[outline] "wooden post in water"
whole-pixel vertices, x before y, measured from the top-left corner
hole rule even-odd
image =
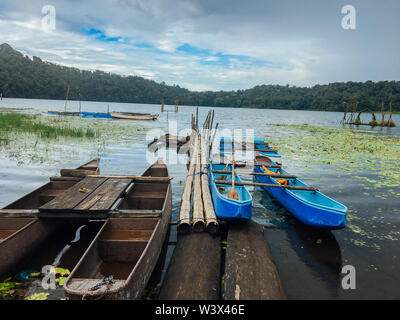
[[[64,109],[66,113],[66,111],[68,98],[70,88],[68,85],[67,91],[65,103]]]

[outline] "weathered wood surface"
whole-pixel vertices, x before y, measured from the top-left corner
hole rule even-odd
[[[190,216],[191,208],[191,201],[192,189],[195,171],[195,165],[197,154],[198,144],[198,140],[196,139],[197,135],[193,129],[191,137],[191,143],[189,151],[190,155],[190,161],[189,165],[188,174],[185,183],[181,199],[181,205],[179,214],[179,218],[178,231],[183,234],[190,231],[191,220]]]
[[[202,137],[201,142],[201,162],[204,174],[201,175],[201,186],[202,194],[204,209],[204,215],[206,226],[207,231],[211,233],[211,234],[215,234],[218,230],[218,221],[215,212],[210,191],[209,185],[209,181],[208,172],[209,168],[207,160],[207,157],[209,153],[209,144],[208,140]]]
[[[80,203],[73,210],[78,210],[84,211],[88,210],[93,211],[109,211],[118,198],[121,196],[130,183],[131,179],[108,179],[102,184]]]
[[[132,180],[128,178],[121,178],[123,179],[114,178],[94,177],[90,176],[85,178],[50,201],[39,208],[39,212],[51,212],[55,213],[60,212],[82,212],[89,211],[98,213],[99,212],[108,212],[116,201],[117,201],[130,184]]]
[[[83,179],[79,177],[69,177],[61,176],[63,177],[59,176],[52,176],[51,178],[50,176],[50,181],[80,181]]]
[[[223,297],[226,300],[280,300],[286,298],[276,267],[273,261],[270,249],[263,235],[263,227],[252,221],[245,224],[233,224],[229,226],[227,242],[227,247],[225,265],[225,289]]]
[[[71,210],[92,193],[96,189],[102,184],[106,181],[106,178],[101,178],[87,177],[82,180],[51,201],[40,207],[38,211],[67,211]],[[89,190],[86,192],[81,192],[82,188]]]
[[[134,182],[135,181],[154,182],[163,182],[168,183],[174,178],[168,177],[159,177],[145,176],[141,176],[121,175],[89,175],[86,177],[103,178],[123,179],[129,179]]]
[[[220,278],[221,248],[219,237],[214,237],[207,233],[192,233],[187,235],[179,236],[177,243],[160,292],[159,299],[164,300],[219,300]]]
[[[82,178],[87,176],[90,175],[98,175],[99,173],[93,170],[75,169],[61,169],[60,171],[60,175],[63,177],[78,177]]]
[[[38,210],[34,209],[35,210],[29,209],[0,209],[0,217],[17,218],[36,218],[38,215]]]
[[[201,166],[200,143],[198,141],[199,150],[197,150],[196,161],[196,165],[194,181],[193,192],[193,220],[192,218],[193,227],[195,232],[201,232],[205,230],[204,211],[202,196],[201,183],[200,173],[202,168]],[[198,135],[197,139],[200,140],[200,138]]]
[[[113,218],[157,218],[161,217],[162,211],[160,210],[113,210],[115,211],[111,211],[110,217]]]

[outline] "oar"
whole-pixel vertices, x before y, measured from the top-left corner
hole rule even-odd
[[[284,185],[278,184],[273,184],[244,182],[236,182],[236,185],[247,186],[256,186],[272,188],[277,188],[293,190],[312,191],[318,191],[318,189],[313,187],[303,186]],[[227,185],[230,183],[229,182],[222,180],[214,180],[215,185]]]
[[[234,148],[232,148],[232,187],[231,191],[228,192],[228,198],[235,199],[233,200],[238,200],[238,193],[235,189],[235,171],[234,173],[235,165],[234,152]]]

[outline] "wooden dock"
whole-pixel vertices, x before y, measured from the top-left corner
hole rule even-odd
[[[205,220],[215,217],[214,209],[206,191],[208,187],[208,180],[205,180],[203,186],[207,183],[207,188],[199,188],[200,177],[194,178],[195,173],[206,168],[205,158],[209,152],[207,146],[210,142],[213,114],[209,113],[202,129],[208,129],[205,135],[198,134],[198,116],[192,118],[192,127],[193,131],[189,150],[191,162],[189,163],[188,174],[183,193],[178,225],[178,240],[160,292],[159,299],[164,300],[276,300],[286,299],[283,288],[268,245],[263,234],[263,227],[252,221],[240,224],[224,224],[218,231],[218,224],[214,225],[213,233],[199,232],[204,230],[194,227],[192,231],[190,226],[204,220],[202,212],[208,210],[212,212],[204,213]],[[193,203],[193,218],[190,217],[191,205],[191,199]],[[206,175],[202,174],[202,178]]]

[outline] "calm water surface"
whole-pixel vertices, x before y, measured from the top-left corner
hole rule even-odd
[[[317,187],[327,195],[349,207],[348,226],[344,229],[332,231],[322,231],[306,227],[299,223],[281,206],[269,197],[267,193],[257,188],[253,190],[253,219],[265,226],[265,236],[271,248],[288,299],[400,299],[400,272],[399,241],[394,237],[387,237],[387,235],[400,230],[400,198],[378,199],[362,192],[362,185],[337,172],[331,166],[315,166],[315,170],[306,172],[283,157],[284,166],[289,172],[300,176],[303,181]],[[215,108],[215,122],[219,122],[219,129],[254,129],[257,136],[277,136],[284,133],[272,128],[271,124],[305,124],[323,126],[338,126],[343,113],[331,112]],[[0,207],[4,206],[48,181],[49,176],[58,174],[60,166],[47,163],[26,162],[18,158],[14,158],[7,154],[0,154]],[[101,153],[92,153],[90,157],[101,156],[101,172],[105,174],[140,174],[150,165],[146,159],[146,133],[139,134],[120,145],[117,140],[113,145],[105,146]],[[196,111],[196,107],[180,107],[178,114],[173,112],[174,106],[166,106],[171,112],[161,113],[158,105],[125,104],[101,102],[82,102],[82,111],[105,112],[110,104],[110,110],[122,111],[160,113],[157,121],[139,123],[149,129],[168,130],[167,118],[171,122],[169,130],[174,130],[174,122],[178,132],[190,126],[191,115]],[[173,178],[173,220],[177,220],[183,183],[186,176],[185,155],[178,159],[173,151],[167,153],[170,174]],[[63,111],[65,101],[14,99],[4,99],[0,103],[0,107],[18,107],[33,108],[30,113],[46,112],[51,109]],[[341,267],[350,264],[356,268],[356,290],[344,290],[341,286]],[[82,150],[76,157],[66,159],[62,167],[72,168],[88,161],[88,154]],[[388,135],[400,135],[400,127],[392,128],[377,128],[361,127],[361,129]],[[79,106],[78,102],[68,102],[67,111],[78,111]],[[201,124],[210,108],[199,108]],[[393,120],[400,125],[400,115],[394,115]],[[171,240],[176,239],[176,231],[172,227]],[[55,257],[49,257],[49,265]],[[60,244],[60,251],[65,244]],[[353,230],[364,230],[357,233]],[[368,116],[364,120],[369,121]]]

